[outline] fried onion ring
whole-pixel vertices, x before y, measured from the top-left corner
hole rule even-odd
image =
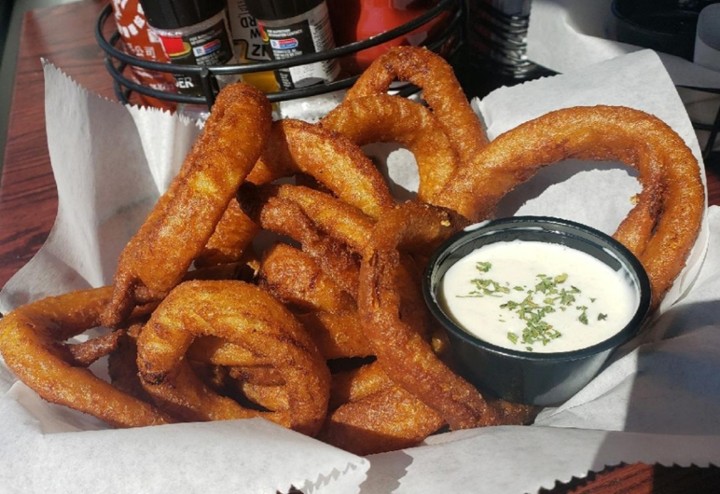
[[[471,164],[458,172],[441,195],[441,205],[448,207],[474,221],[488,217],[501,198],[517,185],[531,177],[542,167],[569,158],[596,160],[617,160],[639,169],[639,182],[643,187],[636,205],[619,227],[615,236],[638,256],[650,277],[654,308],[658,305],[682,269],[698,234],[705,207],[704,189],[697,160],[680,136],[661,120],[642,111],[623,107],[596,106],[566,108],[549,113],[521,125],[500,136],[484,149]]]
[[[324,234],[329,235],[358,252],[362,250],[370,235],[374,224],[374,220],[355,207],[327,193],[304,186],[287,184],[256,187],[246,183],[239,191],[242,207],[256,219],[259,215],[259,209],[266,207],[268,201],[272,196],[294,203]]]
[[[321,269],[309,254],[285,244],[276,244],[266,254],[261,265],[259,275],[263,286],[278,299],[284,302],[304,309],[336,312],[356,309],[355,300],[349,293],[341,289],[336,282]]]
[[[261,208],[258,219],[259,223],[263,228],[281,235],[294,239],[302,245],[303,251],[308,253],[318,264],[323,271],[334,278],[335,282],[343,289],[355,297],[357,292],[359,261],[357,255],[344,244],[331,237],[324,234],[319,228],[301,209],[296,203],[272,196]]]
[[[347,99],[323,118],[319,124],[324,127],[341,133],[360,146],[378,142],[397,142],[412,152],[416,160],[419,176],[418,199],[433,203],[433,197],[440,192],[459,165],[459,159],[445,132],[435,116],[426,108],[417,103],[402,97],[383,94]]]
[[[450,65],[440,56],[425,48],[409,46],[394,47],[382,55],[364,72],[347,92],[346,100],[387,92],[392,82],[396,80],[409,82],[422,89],[422,98],[426,101],[455,148],[461,163],[470,162],[488,141],[480,121],[472,109]]]
[[[61,345],[67,352],[65,360],[75,366],[87,367],[99,359],[110,354],[116,350],[124,332],[123,330],[116,330],[110,333],[89,339],[80,343],[66,344]]]
[[[267,293],[256,286],[241,281],[192,281],[178,285],[156,309],[138,338],[138,367],[145,389],[164,407],[187,420],[214,420],[256,417],[261,417],[309,435],[315,435],[321,426],[327,410],[330,380],[328,369],[317,348],[302,327],[287,309]],[[272,359],[272,364],[284,379],[289,409],[264,412],[245,407],[233,400],[215,393],[200,381],[183,358],[196,336],[213,335],[243,347],[261,359]]]
[[[100,314],[112,295],[112,286],[68,293],[60,296],[45,298],[19,307],[0,320],[0,352],[7,366],[26,384],[47,401],[69,407],[94,416],[116,427],[130,427],[152,425],[173,422],[170,417],[153,406],[122,391],[99,378],[83,366],[75,366],[63,359],[67,352],[58,344],[70,338],[100,325]]]
[[[259,184],[300,172],[310,175],[344,201],[356,207],[372,218],[376,218],[394,203],[388,187],[382,175],[358,146],[340,134],[300,120],[287,119],[274,122],[272,132],[266,150],[256,168],[266,170],[262,172],[256,172],[248,177],[248,182]]]
[[[371,355],[371,350],[358,316],[356,303],[353,297],[339,287],[327,274],[323,272],[310,256],[302,251],[285,244],[277,244],[270,249],[261,267],[260,274],[264,287],[277,298],[290,305],[310,312],[300,313],[297,317],[312,337],[326,360],[352,357],[362,357]]]
[[[249,85],[238,83],[225,87],[219,94],[201,135],[187,157],[180,171],[139,230],[128,243],[120,256],[114,282],[115,288],[111,302],[103,315],[104,324],[115,327],[124,320],[138,301],[137,291],[144,291],[144,297],[159,300],[179,283],[194,259],[199,255],[208,241],[238,188],[255,164],[264,148],[271,124],[271,107],[263,93]],[[245,139],[235,139],[238,134],[244,135]],[[191,220],[193,227],[187,227]]]
[[[476,388],[456,374],[435,355],[430,344],[401,318],[401,300],[395,278],[401,264],[399,250],[420,245],[430,249],[462,226],[463,222],[448,211],[418,203],[409,202],[398,206],[379,220],[364,254],[361,269],[358,303],[360,314],[373,349],[379,363],[392,380],[437,412],[453,430],[501,423],[500,414],[485,401]]]
[[[406,390],[398,386],[390,386],[362,399],[345,403],[332,413],[318,438],[325,442],[359,455],[367,455],[415,446],[429,435],[438,431],[444,424],[442,418],[432,409],[426,406]]]
[[[201,252],[194,261],[195,266],[199,268],[233,263],[242,260],[247,248],[258,233],[259,228],[242,210],[236,198],[233,198],[220,219],[213,233]]]

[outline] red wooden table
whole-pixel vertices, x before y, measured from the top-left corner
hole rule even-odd
[[[50,165],[46,140],[44,113],[44,83],[40,58],[46,58],[90,91],[114,99],[111,79],[103,67],[103,52],[96,44],[93,33],[96,20],[106,1],[84,0],[79,2],[32,11],[25,16],[21,36],[0,190],[0,286],[4,285],[7,280],[34,255],[46,239],[54,220],[57,206],[57,194]],[[548,491],[554,493],[664,493],[720,493],[720,468],[670,468],[639,464],[613,467]],[[707,168],[710,204],[720,204],[720,176],[717,166]]]

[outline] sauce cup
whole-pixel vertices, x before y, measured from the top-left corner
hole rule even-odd
[[[614,350],[635,336],[640,329],[649,311],[651,296],[647,274],[639,261],[628,249],[608,235],[587,226],[558,218],[525,216],[494,220],[470,226],[449,239],[433,254],[423,279],[423,289],[425,300],[431,312],[446,330],[457,370],[481,390],[507,400],[541,406],[557,405],[574,395],[596,375]],[[532,347],[514,336],[505,344],[491,343],[472,332],[450,308],[449,295],[444,292],[444,277],[452,267],[482,247],[490,246],[507,254],[520,241],[538,251],[547,245],[558,247],[569,260],[572,254],[587,258],[587,265],[601,263],[600,269],[610,271],[634,299],[623,319],[615,322],[617,329],[595,342],[560,351],[546,350],[542,342]],[[511,285],[505,291],[518,302],[541,285]],[[583,324],[592,329],[594,324],[603,324],[606,314],[597,313],[590,321],[584,316]],[[573,273],[564,273],[552,279],[558,280],[580,293],[572,282]],[[602,298],[600,294],[586,302],[568,303],[569,310],[575,311]],[[477,317],[477,326],[489,325],[485,311]],[[516,265],[534,265],[525,255]],[[571,329],[551,326],[558,336]],[[488,318],[497,320],[498,316],[494,314]],[[477,275],[468,272],[468,278]]]

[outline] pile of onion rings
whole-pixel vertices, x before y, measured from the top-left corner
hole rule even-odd
[[[261,417],[362,455],[412,446],[440,430],[532,422],[536,409],[486,396],[454,371],[443,333],[427,311],[420,292],[420,278],[433,248],[469,223],[488,218],[502,197],[543,167],[568,158],[619,160],[637,169],[642,192],[614,235],[637,255],[649,273],[656,308],[681,271],[699,232],[705,195],[697,162],[679,135],[655,117],[629,108],[602,106],[561,109],[521,125],[489,143],[450,68],[442,58],[422,48],[402,47],[390,50],[368,68],[338,107],[316,124],[287,119],[272,122],[268,100],[253,87],[240,83],[223,88],[201,135],[172,184],[120,256],[113,285],[47,298],[19,307],[0,321],[0,351],[8,368],[45,399],[95,416],[115,427],[131,427],[176,422]],[[402,203],[393,197],[385,178],[359,146],[374,142],[398,142],[415,154],[420,182],[416,199]],[[407,81],[422,89],[422,102],[386,94],[394,80]],[[110,383],[96,377],[87,366],[107,356]],[[72,340],[84,332],[84,342]]]

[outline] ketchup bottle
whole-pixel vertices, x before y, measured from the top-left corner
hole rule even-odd
[[[437,0],[328,0],[332,26],[336,44],[340,46],[357,41],[361,41],[390,30],[413,20],[437,4]],[[402,45],[419,45],[430,39],[447,18],[447,13],[443,13],[413,31],[382,44],[358,52],[349,60],[342,61],[346,70],[352,73],[359,73],[390,47]]]

